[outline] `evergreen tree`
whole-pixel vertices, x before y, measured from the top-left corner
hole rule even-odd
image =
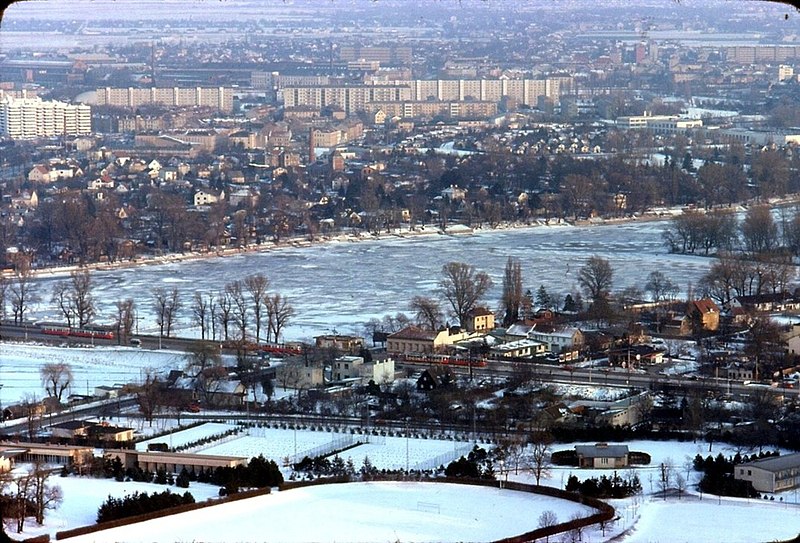
[[[537,292],[536,299],[536,304],[539,308],[544,309],[550,309],[552,305],[552,302],[551,298],[543,284],[539,288]]]

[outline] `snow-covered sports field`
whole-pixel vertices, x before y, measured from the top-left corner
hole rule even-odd
[[[586,516],[594,513],[593,509],[572,502],[521,492],[463,485],[420,483],[369,482],[315,486],[291,490],[164,518],[64,540],[71,542],[123,541],[127,542],[180,541],[222,542],[227,541],[297,542],[324,541],[374,542],[385,541],[421,542],[491,541],[536,529],[538,515],[547,510],[554,512],[561,523],[575,515]]]

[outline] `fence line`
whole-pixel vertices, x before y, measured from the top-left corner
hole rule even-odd
[[[456,460],[472,451],[473,447],[473,444],[469,444],[441,454],[431,459],[425,460],[414,465],[412,469],[421,471],[426,470],[435,469],[442,465],[447,465],[452,461]]]
[[[341,434],[341,437],[334,439],[327,443],[321,445],[298,453],[291,457],[294,464],[306,457],[313,458],[327,455],[335,451],[346,448],[356,443],[355,435],[350,434]]]
[[[233,433],[215,439],[216,436],[208,436],[212,440],[205,443],[186,448],[180,451],[186,453],[195,453],[241,438],[240,434],[245,430],[242,426],[238,426]],[[179,447],[174,448],[179,450]]]

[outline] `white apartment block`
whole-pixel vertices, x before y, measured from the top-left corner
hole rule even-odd
[[[377,102],[422,102],[429,101],[452,102],[478,101],[487,102],[498,102],[505,97],[511,98],[522,104],[536,106],[540,98],[547,98],[557,102],[562,94],[570,93],[573,80],[569,77],[553,77],[544,79],[511,79],[507,78],[471,80],[458,79],[438,80],[413,80],[357,85],[300,85],[284,86],[282,93],[285,107],[311,106],[316,109],[332,106],[339,107],[349,114],[361,111],[372,111],[370,104]]]
[[[216,108],[220,111],[229,112],[233,110],[233,89],[228,87],[180,87],[118,88],[105,87],[96,90],[96,104],[132,108],[148,104],[160,104],[177,107],[186,106],[191,107],[195,106]]]
[[[64,135],[85,135],[91,133],[91,108],[87,105],[75,105],[57,101],[45,101],[38,97],[26,98],[16,98],[0,93],[0,134],[15,139],[28,139]]]

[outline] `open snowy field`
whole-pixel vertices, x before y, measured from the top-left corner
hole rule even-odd
[[[219,487],[207,484],[192,482],[188,489],[146,483],[130,482],[119,482],[113,479],[100,479],[74,476],[60,477],[56,475],[51,477],[47,482],[52,486],[59,486],[63,494],[63,502],[57,509],[46,511],[44,526],[38,526],[29,519],[26,523],[22,536],[27,538],[49,533],[52,541],[55,532],[95,524],[99,507],[109,496],[120,497],[138,492],[151,494],[160,493],[168,489],[172,492],[182,494],[187,491],[199,502],[218,497]]]
[[[41,367],[48,363],[65,363],[70,366],[73,376],[73,384],[68,390],[68,394],[92,394],[96,386],[121,384],[142,381],[143,373],[149,369],[159,372],[184,368],[187,364],[187,354],[171,351],[154,351],[125,347],[79,347],[61,348],[42,345],[1,342],[0,347],[0,382],[3,386],[0,396],[3,405],[8,405],[34,395],[38,398],[45,396],[40,374]]]
[[[761,500],[740,501],[729,499],[719,503],[715,497],[704,496],[703,500],[691,499],[682,500],[651,498],[640,508],[640,517],[629,535],[620,540],[625,543],[709,543],[713,542],[742,543],[781,541],[797,536],[800,531],[800,510],[797,506]]]
[[[501,489],[448,484],[373,482],[317,486],[286,491],[138,524],[65,540],[74,543],[123,541],[128,543],[162,541],[241,542],[245,541],[278,542],[375,542],[398,541],[406,542],[491,541],[536,529],[538,515],[547,510],[553,511],[562,522],[576,515],[587,516],[595,510],[572,502],[532,494]]]

